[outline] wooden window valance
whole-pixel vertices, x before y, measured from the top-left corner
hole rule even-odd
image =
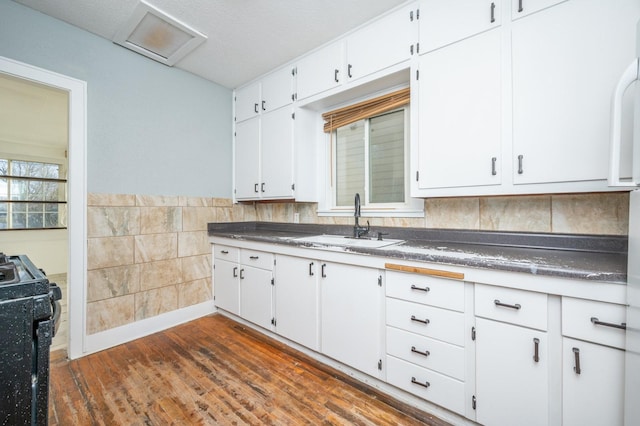
[[[329,133],[340,127],[398,108],[410,102],[410,88],[406,88],[388,94],[338,109],[324,113],[322,117],[325,122],[324,127],[324,132]]]

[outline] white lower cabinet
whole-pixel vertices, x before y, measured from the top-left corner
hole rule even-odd
[[[547,294],[482,285],[475,285],[475,306],[476,322],[475,331],[476,349],[476,420],[482,424],[499,426],[522,425],[547,425],[549,421],[549,367],[547,325]]]
[[[275,331],[282,336],[316,351],[320,350],[319,331],[319,293],[318,280],[320,268],[320,262],[316,260],[292,256],[278,255],[276,259],[275,294],[275,310],[276,314]]]
[[[214,263],[213,277],[214,289],[214,303],[217,307],[239,316],[240,310],[239,269],[239,253],[240,249],[222,245],[212,246]]]
[[[382,373],[382,355],[384,351],[382,343],[383,327],[383,293],[381,273],[376,269],[329,262],[323,262],[320,266],[321,308],[321,352],[328,356],[375,377],[380,377]]]
[[[272,297],[273,289],[273,254],[264,252],[242,249],[240,252],[240,269],[239,273],[240,283],[240,316],[247,320],[256,324],[264,328],[270,329],[273,318],[273,301]]]
[[[547,338],[546,333],[539,331],[486,319],[476,318],[476,405],[477,421],[482,424],[499,426],[522,425],[548,425],[548,378]]]
[[[623,350],[625,342],[625,332],[622,324],[626,322],[626,306],[587,300],[565,297],[562,299],[563,319],[562,329],[563,339],[563,408],[562,417],[564,426],[583,425],[622,425],[624,418],[624,386],[625,354]]]
[[[565,337],[563,341],[563,417],[562,425],[567,426],[598,425],[622,425],[624,412],[624,369],[625,351],[618,349]]]

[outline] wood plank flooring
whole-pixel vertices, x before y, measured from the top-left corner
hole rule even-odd
[[[408,406],[308,357],[301,353],[221,315],[212,315],[129,343],[72,361],[58,353],[52,353],[51,364],[49,423],[53,425],[253,425],[319,424],[330,425],[446,425],[441,420]]]

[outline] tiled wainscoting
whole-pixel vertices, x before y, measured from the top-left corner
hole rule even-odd
[[[353,217],[318,217],[314,203],[250,203],[233,205],[229,199],[105,194],[88,194],[88,258],[87,333],[92,334],[212,299],[211,260],[207,229],[208,222],[255,221],[293,222],[297,212],[301,223],[338,224],[353,224]],[[624,235],[628,232],[628,192],[595,194],[425,199],[425,218],[367,218],[373,226],[391,226],[535,232]]]

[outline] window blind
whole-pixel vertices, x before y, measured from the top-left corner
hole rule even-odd
[[[324,113],[322,117],[325,122],[324,127],[324,132],[329,133],[339,128],[358,121],[367,118],[393,110],[409,103],[410,101],[410,88],[406,88],[385,95],[345,107]]]

